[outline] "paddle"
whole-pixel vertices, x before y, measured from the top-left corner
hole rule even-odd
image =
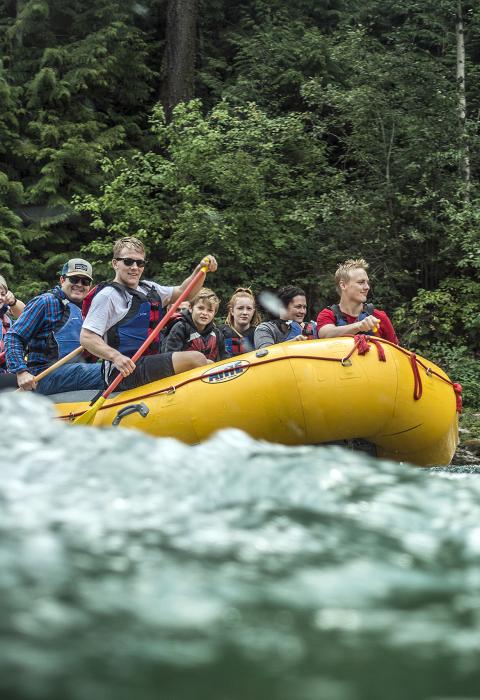
[[[206,273],[208,269],[208,263],[200,269],[177,299],[171,306],[169,310],[153,330],[152,332],[131,358],[133,362],[137,361],[167,323],[173,315],[178,307],[188,296],[193,288],[197,283],[202,275]],[[121,382],[124,377],[119,373],[117,376],[92,406],[74,420],[74,424],[90,425],[94,420],[97,412],[103,405],[108,397]]]
[[[35,376],[36,383],[57,369],[68,362],[72,359],[82,351],[85,349],[81,345],[75,349],[65,356]]]
[[[61,366],[68,362],[81,352],[84,349],[81,345],[68,354],[35,376],[35,380],[37,383],[42,379],[57,369]],[[18,388],[17,391],[21,391]]]

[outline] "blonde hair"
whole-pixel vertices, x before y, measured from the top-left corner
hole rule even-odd
[[[220,304],[220,301],[214,291],[206,287],[202,287],[197,293],[191,301],[191,305],[192,309],[198,303],[202,302],[214,309],[215,313],[217,312]]]
[[[361,269],[368,270],[369,264],[363,259],[348,259],[339,265],[335,273],[334,279],[336,288],[338,293],[341,294],[340,282],[344,282],[346,283],[349,281],[351,272],[356,269]]]
[[[1,274],[0,277],[0,287],[3,287],[8,293],[8,286],[5,279]]]
[[[114,258],[119,256],[122,250],[126,247],[135,249],[135,250],[144,254],[146,253],[145,246],[141,240],[133,236],[127,236],[118,240],[114,243],[113,252],[113,256]]]
[[[242,287],[236,289],[227,304],[227,315],[225,323],[230,327],[234,327],[233,309],[238,298],[245,297],[251,298],[255,311],[249,326],[255,327],[262,321],[261,316],[256,306],[255,296],[250,288],[240,288]]]

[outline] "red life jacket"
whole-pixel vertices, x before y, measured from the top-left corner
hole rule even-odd
[[[304,335],[310,340],[313,340],[318,339],[317,330],[317,326],[316,322],[311,320],[304,325],[302,333]]]
[[[181,330],[181,336],[176,336],[182,346],[175,349],[185,351],[196,351],[200,352],[209,360],[216,361],[225,357],[223,335],[219,329],[212,322],[204,329],[203,334],[199,332],[193,322],[190,312],[182,312],[177,322],[173,327],[171,332],[177,334],[177,330]],[[168,345],[168,335],[163,346],[164,352]]]
[[[187,339],[185,350],[195,350],[201,352],[208,359],[215,361],[219,360],[219,344],[217,335],[215,330],[211,330],[209,334],[203,337],[198,331],[191,332]]]
[[[224,338],[226,352],[229,357],[249,352],[254,350],[254,327],[250,326],[243,335],[230,326],[226,324],[220,328],[220,329]]]
[[[246,347],[246,339],[243,337],[233,336],[228,339],[230,341],[228,345],[231,346],[231,351],[232,355],[242,354],[247,352]],[[226,341],[227,346],[227,340]]]

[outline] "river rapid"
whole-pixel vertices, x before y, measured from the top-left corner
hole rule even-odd
[[[154,439],[132,431],[68,426],[55,421],[47,399],[12,394],[0,396],[2,444],[0,491],[0,693],[8,700],[379,700],[451,700],[480,698],[480,475],[477,467],[425,470],[375,459],[337,447],[286,447],[255,441],[237,430],[224,431],[201,445],[190,447],[171,439]]]

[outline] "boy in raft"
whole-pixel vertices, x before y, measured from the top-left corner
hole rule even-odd
[[[165,340],[164,348],[166,352],[187,351],[197,351],[202,353],[210,363],[229,357],[226,351],[224,337],[221,331],[214,323],[214,319],[219,307],[220,300],[211,289],[204,287],[193,298],[191,311],[184,311],[181,318],[173,326]]]
[[[93,276],[91,263],[82,259],[74,258],[67,261],[63,266],[58,285],[52,290],[35,297],[28,302],[19,317],[9,330],[5,338],[6,359],[8,371],[16,375],[18,387],[24,391],[37,390],[39,394],[50,395],[60,392],[73,391],[84,389],[100,389],[102,385],[100,365],[82,361],[79,356],[55,370],[37,383],[36,376],[60,359],[79,347],[82,322],[81,304],[89,291]]]
[[[148,354],[143,355],[135,364],[131,358],[146,339],[152,329],[164,314],[166,307],[177,299],[203,264],[208,264],[208,270],[214,272],[218,267],[213,255],[204,259],[179,286],[163,286],[154,282],[141,280],[146,263],[144,244],[138,239],[130,235],[114,243],[112,265],[116,275],[113,282],[103,285],[93,298],[81,332],[81,343],[90,352],[103,360],[103,375],[105,384],[109,385],[119,372],[123,375],[121,389],[131,389],[207,363],[206,357],[201,352],[159,352],[158,340],[153,342]],[[205,278],[201,274],[198,284],[191,294],[198,292]]]
[[[335,285],[340,298],[339,303],[331,306],[320,311],[317,318],[318,338],[327,338],[347,335],[366,334],[374,335],[398,345],[398,340],[392,324],[386,313],[374,307],[374,305],[366,302],[370,287],[367,273],[368,263],[362,259],[347,260],[338,267],[335,274]]]
[[[306,294],[302,288],[293,285],[289,285],[279,289],[276,296],[281,303],[280,317],[271,321],[263,322],[256,327],[254,335],[255,349],[263,348],[275,344],[291,340],[302,341],[316,338],[316,324],[312,321],[308,322],[304,321],[307,310]]]

